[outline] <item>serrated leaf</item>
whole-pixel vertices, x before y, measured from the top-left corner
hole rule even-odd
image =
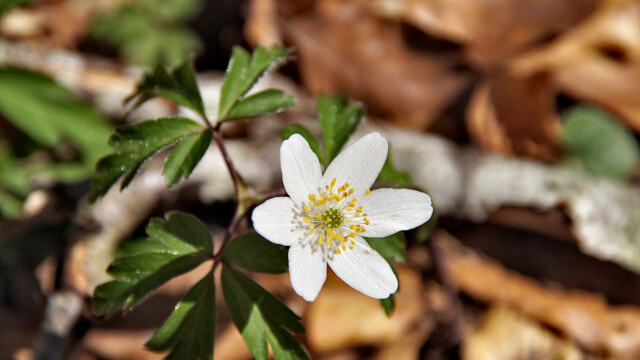
[[[128,239],[119,244],[115,254],[115,258],[120,258],[132,255],[148,252],[164,250],[169,250],[170,248],[166,245],[160,241],[150,238],[136,238],[132,239]]]
[[[112,262],[107,271],[111,275],[117,278],[135,280],[133,281],[138,281],[174,261],[181,257],[182,255],[174,251],[168,250],[155,250],[123,257],[119,258]]]
[[[288,266],[288,250],[281,246],[272,243],[255,233],[251,233],[239,237],[230,242],[225,248],[222,255],[224,260],[238,267],[251,271],[275,274],[287,272]]]
[[[89,200],[94,201],[100,196],[104,195],[109,189],[120,177],[125,176],[121,185],[121,189],[125,188],[130,182],[144,163],[152,156],[165,148],[174,144],[191,135],[197,134],[203,131],[204,127],[192,120],[182,117],[167,117],[119,128],[113,136],[109,139],[109,143],[115,151],[112,155],[103,158],[96,165],[96,174],[91,185]]]
[[[317,139],[307,128],[303,126],[298,124],[294,124],[294,125],[283,127],[281,136],[283,140],[287,139],[292,135],[296,133],[301,135],[309,144],[311,149],[315,153],[319,160],[321,164],[328,165],[325,161],[324,155],[319,143]]]
[[[221,279],[224,298],[232,320],[242,335],[253,356],[257,359],[266,360],[268,356],[267,340],[273,350],[275,359],[310,359],[309,355],[304,348],[286,329],[299,333],[305,331],[300,322],[300,318],[271,294],[244,275],[223,265]]]
[[[383,238],[369,238],[365,237],[365,239],[369,245],[394,267],[393,261],[404,262],[406,258],[406,241],[402,232],[397,233]]]
[[[154,261],[139,263],[137,267],[132,265],[128,268],[135,268],[127,277],[123,277],[106,283],[99,286],[94,290],[93,309],[94,313],[99,316],[106,315],[111,315],[120,309],[129,310],[135,305],[145,298],[149,294],[160,286],[173,278],[189,271],[201,264],[206,259],[189,255],[183,255],[177,257],[173,260],[159,267],[159,263]],[[145,276],[137,276],[136,272],[143,273]],[[144,266],[149,266],[153,268],[151,272]],[[124,270],[120,270],[116,272],[121,275]],[[140,260],[139,256],[136,260]]]
[[[387,317],[391,317],[395,308],[395,299],[394,294],[391,294],[388,298],[380,300],[382,308],[387,316]]]
[[[216,315],[215,287],[213,273],[209,272],[206,276],[190,289],[176,306],[173,312],[163,325],[145,345],[149,349],[155,351],[162,351],[173,349],[166,359],[213,359]]]
[[[380,172],[376,181],[392,185],[399,187],[410,187],[413,185],[410,177],[408,173],[398,170],[393,166],[390,155],[389,153],[385,162]]]
[[[163,172],[165,179],[166,185],[170,187],[178,183],[181,177],[188,178],[207,150],[211,142],[213,134],[213,129],[208,129],[200,133],[187,137],[172,151],[165,164]]]
[[[322,96],[317,99],[317,107],[318,115],[322,129],[326,154],[325,158],[329,164],[335,158],[351,135],[357,127],[364,114],[364,107],[358,104],[354,105],[348,105],[348,101],[345,97],[335,96]]]
[[[622,125],[622,122],[603,110],[593,107],[581,106],[573,108],[563,115],[564,125],[563,145],[569,156],[573,156],[580,159],[585,169],[592,173],[611,177],[627,181],[637,169],[640,158],[640,148],[631,131]]]
[[[137,97],[138,99],[132,107],[133,110],[148,100],[157,97],[162,97],[193,110],[204,118],[206,118],[204,106],[196,80],[195,73],[191,60],[189,59],[170,72],[160,65],[157,65],[151,73],[147,73],[143,79],[138,85],[135,93],[127,98],[126,103]]]
[[[231,110],[225,118],[225,120],[248,117],[271,113],[279,112],[288,107],[295,105],[296,101],[293,97],[287,96],[283,91],[274,89],[268,89],[249,96],[239,101]]]
[[[146,229],[147,234],[152,238],[160,241],[180,254],[189,254],[195,252],[199,252],[203,255],[209,257],[213,256],[213,241],[210,232],[202,222],[192,215],[180,212],[169,212],[165,214],[166,220],[158,218],[152,219]]]
[[[278,47],[265,48],[259,45],[251,55],[245,50],[239,47],[235,47],[227,71],[223,84],[220,97],[218,119],[221,121],[226,119],[232,109],[261,77],[271,68],[283,61],[288,56],[288,50]]]

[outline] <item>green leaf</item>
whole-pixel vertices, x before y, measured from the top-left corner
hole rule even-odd
[[[166,359],[213,359],[213,354],[216,316],[215,311],[216,307],[214,279],[213,272],[209,272],[206,276],[190,289],[176,306],[173,312],[163,325],[146,344],[147,348],[154,351],[162,351],[173,349]]]
[[[303,333],[304,329],[300,322],[300,318],[271,294],[244,275],[223,265],[221,279],[224,298],[230,315],[234,323],[242,335],[253,356],[257,359],[264,360],[268,358],[267,340],[271,346],[275,359],[310,359],[309,355],[304,348],[286,329],[298,333]]]
[[[132,239],[127,239],[119,244],[115,254],[115,258],[120,258],[132,255],[148,252],[167,250],[171,249],[166,245],[160,241],[154,239],[148,238],[134,238]]]
[[[317,99],[317,107],[318,115],[322,129],[326,154],[325,158],[329,164],[338,154],[350,136],[357,127],[364,114],[364,107],[358,104],[349,106],[348,101],[345,97],[333,96],[322,96]]]
[[[399,187],[412,187],[413,185],[410,177],[408,173],[398,170],[393,166],[390,155],[388,153],[387,158],[379,175],[378,176],[377,181]]]
[[[288,107],[295,105],[296,101],[293,97],[287,96],[283,91],[274,89],[268,89],[245,98],[238,102],[232,109],[226,117],[225,120],[255,116],[270,113],[279,112]]]
[[[222,255],[224,260],[238,267],[251,271],[276,274],[288,271],[288,264],[287,249],[281,246],[272,243],[255,233],[251,233],[239,237],[230,242],[225,248]]]
[[[110,315],[119,309],[128,310],[143,299],[151,292],[164,283],[177,276],[193,269],[206,260],[213,257],[212,237],[206,226],[193,216],[178,212],[170,212],[165,215],[166,220],[157,218],[152,219],[146,229],[151,241],[148,251],[136,252],[130,255],[116,259],[110,266],[108,272],[117,279],[98,286],[94,292],[93,309],[97,315]],[[165,247],[159,246],[158,241],[162,243]]]
[[[218,120],[221,121],[226,119],[234,107],[259,79],[263,75],[270,69],[282,62],[286,59],[289,53],[285,48],[277,47],[265,48],[259,45],[251,55],[245,50],[239,47],[234,48],[232,57],[230,61],[221,91],[219,106]]]
[[[365,237],[365,239],[372,248],[376,251],[388,262],[394,267],[393,261],[404,262],[406,258],[406,241],[402,232],[397,233],[383,238],[369,238]]]
[[[13,7],[24,5],[29,3],[33,1],[34,0],[4,0],[0,2],[0,14],[1,14],[10,9]]]
[[[0,114],[4,115],[11,123],[38,143],[46,147],[55,147],[63,143],[67,139],[71,141],[83,155],[85,167],[84,178],[90,175],[93,164],[96,160],[108,152],[106,141],[110,133],[111,129],[94,108],[78,100],[66,89],[62,87],[49,78],[39,74],[23,70],[0,68]]]
[[[15,219],[19,218],[22,213],[23,203],[21,199],[10,193],[0,188],[0,212],[6,217],[11,219]]]
[[[125,100],[128,102],[137,97],[138,99],[132,107],[133,110],[148,100],[159,96],[191,109],[206,119],[204,106],[196,80],[195,73],[191,60],[189,59],[169,73],[162,66],[157,65],[152,73],[147,73],[136,89],[135,93]]]
[[[388,298],[380,300],[382,308],[387,316],[387,317],[391,317],[395,308],[395,299],[394,294],[391,294]]]
[[[209,257],[213,257],[213,241],[210,232],[202,222],[192,215],[180,212],[169,212],[165,214],[166,221],[159,218],[152,219],[146,229],[147,234],[152,238],[160,241],[170,248],[181,254],[189,254],[195,252],[199,252],[203,255]]]
[[[0,14],[1,14],[13,7],[26,4],[32,1],[30,0],[4,0],[0,2]]]
[[[295,133],[300,134],[309,144],[311,149],[317,156],[321,164],[328,165],[325,161],[325,159],[319,143],[317,139],[307,128],[303,126],[298,124],[293,125],[282,128],[282,139],[285,140]]]
[[[205,130],[203,126],[189,119],[181,117],[168,117],[119,128],[109,141],[115,152],[99,161],[96,166],[96,174],[91,185],[89,200],[94,201],[100,196],[104,195],[109,189],[120,177],[125,176],[121,186],[121,190],[127,186],[144,163],[152,156],[165,148],[174,144],[189,136],[198,134]]]
[[[212,139],[213,133],[213,129],[208,129],[200,133],[187,137],[176,147],[168,158],[165,164],[163,172],[167,186],[170,187],[178,183],[181,177],[188,178],[195,167],[204,155],[210,144]]]
[[[172,255],[165,253],[159,257],[157,253],[152,252],[144,254],[135,255],[117,260],[109,269],[111,273],[122,276],[118,279],[108,282],[99,286],[95,289],[93,303],[93,310],[96,315],[111,315],[120,309],[129,310],[147,296],[152,291],[173,278],[189,271],[201,264],[206,259],[195,257],[191,255]]]
[[[199,0],[139,0],[131,2],[127,2],[116,10],[108,13],[92,23],[89,35],[98,42],[113,45],[130,62],[151,67],[160,64],[174,66],[185,60],[188,55],[201,49],[202,45],[197,35],[187,27],[185,21],[197,13],[200,4]]]
[[[628,180],[637,169],[640,158],[640,149],[631,131],[622,125],[621,121],[615,118],[610,114],[598,108],[586,106],[581,106],[573,108],[563,115],[564,123],[564,131],[563,144],[567,155],[579,158],[586,170],[592,173],[611,177],[622,180]]]

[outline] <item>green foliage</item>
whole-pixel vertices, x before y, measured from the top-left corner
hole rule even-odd
[[[109,143],[115,152],[99,161],[96,166],[96,175],[92,182],[89,197],[90,201],[94,201],[107,192],[112,185],[121,177],[126,175],[121,185],[121,189],[125,188],[133,179],[140,168],[151,156],[172,145],[182,141],[189,141],[186,146],[178,147],[173,151],[179,154],[171,154],[171,160],[165,164],[164,171],[168,185],[173,185],[178,181],[181,175],[189,175],[206,150],[202,141],[210,140],[211,135],[206,135],[208,131],[205,127],[189,119],[181,117],[167,117],[122,127],[109,139]],[[195,137],[197,140],[189,140]]]
[[[251,271],[275,274],[287,272],[288,264],[287,249],[281,246],[272,243],[255,233],[251,233],[239,237],[235,239],[226,246],[222,254],[224,260],[238,267]]]
[[[621,122],[610,114],[598,108],[586,106],[581,106],[573,108],[563,115],[564,123],[564,130],[563,145],[568,155],[580,159],[585,169],[589,172],[622,180],[628,180],[637,168],[640,157],[640,149],[630,130],[624,127]]]
[[[31,189],[31,179],[37,177],[58,182],[79,182],[91,176],[95,162],[109,151],[106,141],[111,130],[97,111],[89,105],[76,99],[72,93],[44,75],[24,70],[0,68],[0,114],[10,122],[19,131],[6,137],[0,132],[0,210],[6,216],[17,217],[21,214],[22,202]]]
[[[391,294],[388,298],[380,300],[381,304],[382,307],[385,313],[388,317],[391,317],[395,308],[395,298],[394,294]]]
[[[232,117],[249,116],[244,114],[256,115],[268,111],[278,111],[295,103],[294,99],[287,96],[278,91],[267,91],[248,97],[244,97],[257,81],[270,69],[285,61],[288,57],[289,50],[279,47],[266,48],[259,46],[254,51],[252,55],[240,47],[235,47],[226,74],[221,91],[219,106],[218,120],[223,121]],[[239,110],[233,110],[239,106]]]
[[[166,359],[213,359],[213,354],[216,316],[215,311],[216,307],[214,279],[213,272],[209,272],[206,276],[190,289],[176,306],[173,312],[163,325],[146,344],[147,348],[154,351],[172,350]]]
[[[364,107],[361,105],[348,105],[348,99],[344,97],[334,96],[322,96],[317,99],[317,107],[318,115],[322,129],[324,141],[325,154],[324,158],[326,161],[325,165],[328,165],[338,154],[350,136],[356,129],[364,114]]]
[[[283,91],[274,89],[268,89],[242,99],[235,105],[226,117],[226,120],[248,117],[269,113],[279,112],[288,107],[294,106],[296,102],[294,98],[286,95]]]
[[[406,241],[402,232],[397,233],[383,238],[365,238],[369,245],[375,250],[394,268],[393,261],[404,262],[406,258]]]
[[[115,260],[107,271],[117,279],[101,285],[95,289],[93,303],[93,311],[98,315],[111,315],[120,309],[128,310],[145,298],[151,292],[174,277],[194,269],[204,261],[213,257],[211,236],[205,225],[191,215],[176,212],[166,213],[166,220],[158,219],[153,219],[145,230],[151,241],[160,241],[165,247],[154,244],[151,249],[139,248],[142,252],[130,254]]]
[[[304,348],[286,329],[296,333],[303,333],[304,329],[300,322],[300,318],[289,309],[270,293],[265,290],[246,276],[224,265],[222,270],[221,279],[224,298],[230,315],[234,323],[242,335],[253,356],[257,359],[267,360],[268,356],[267,340],[270,345],[276,359],[310,359],[309,355]]]
[[[137,88],[133,95],[126,99],[127,103],[137,97],[137,100],[132,107],[133,110],[146,101],[155,97],[162,97],[183,106],[189,108],[197,113],[204,118],[206,118],[205,110],[199,89],[197,83],[194,69],[191,61],[189,58],[170,72],[160,65],[157,65],[152,72],[146,74],[142,81],[138,84]]]
[[[391,159],[390,154],[388,154],[387,158],[376,181],[396,186],[405,188],[413,186],[410,175],[405,172],[397,170],[393,165]]]
[[[210,144],[212,139],[213,133],[213,129],[207,129],[202,132],[185,138],[174,150],[168,158],[165,164],[163,172],[168,187],[172,186],[178,183],[181,177],[188,178],[195,167],[204,155]]]
[[[307,128],[303,126],[298,124],[293,125],[282,128],[282,139],[285,140],[295,133],[300,134],[309,144],[311,149],[317,156],[321,164],[326,164],[324,159],[324,155],[320,145],[317,139]]]
[[[173,66],[184,60],[187,55],[201,48],[201,44],[196,34],[189,30],[185,22],[196,13],[200,5],[199,0],[138,0],[132,2],[128,2],[117,10],[97,20],[90,29],[90,36],[96,40],[106,42],[117,48],[126,58],[130,62],[151,67],[158,64]]]
[[[13,7],[22,5],[27,4],[31,2],[31,0],[4,0],[0,2],[0,14],[1,14]]]
[[[111,130],[94,108],[78,100],[67,90],[49,78],[39,74],[23,70],[0,68],[0,112],[12,122],[15,126],[41,145],[47,147],[54,147],[60,145],[65,139],[69,139],[83,154],[87,158],[87,162],[94,161],[108,151],[105,142]]]

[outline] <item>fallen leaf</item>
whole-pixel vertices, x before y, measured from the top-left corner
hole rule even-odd
[[[377,0],[373,1],[359,0],[359,2],[366,5],[380,17],[405,21],[435,37],[444,38],[464,44],[471,60],[485,68],[494,67],[510,56],[527,47],[556,35],[578,23],[594,10],[597,0],[496,0],[476,1],[452,0]]]
[[[508,270],[493,261],[483,257],[464,248],[450,235],[442,231],[437,233],[434,239],[445,255],[445,266],[453,281],[461,291],[482,302],[505,305],[516,309],[524,314],[553,328],[572,339],[589,351],[604,352],[615,358],[631,359],[640,357],[640,311],[637,307],[611,305],[600,295],[577,290],[564,290],[546,288],[533,280]]]
[[[519,78],[506,75],[491,76],[480,84],[473,95],[467,111],[467,126],[471,137],[485,150],[506,155],[521,155],[548,161],[553,160],[559,153],[559,143],[561,139],[561,124],[555,109],[555,100],[556,96],[552,77],[545,74],[539,73],[526,78]]]
[[[163,354],[154,353],[147,350],[144,347],[145,342],[149,340],[153,334],[153,330],[135,330],[113,329],[105,329],[95,328],[90,330],[84,337],[82,345],[93,353],[98,354],[100,358],[117,359],[159,360],[164,358]]]
[[[277,22],[277,9],[275,0],[251,0],[249,8],[250,11],[245,24],[245,36],[248,42],[254,46],[262,45],[267,47],[277,45],[282,47],[283,41],[281,32]]]
[[[380,301],[366,296],[352,289],[331,272],[328,273],[327,280],[320,294],[316,300],[309,304],[304,318],[308,341],[312,350],[321,353],[326,353],[353,346],[384,346],[395,342],[401,339],[418,324],[427,321],[424,316],[427,311],[423,297],[423,290],[419,274],[407,266],[398,266],[400,289],[395,296],[396,308],[391,318],[387,317],[380,305]]]
[[[284,20],[283,32],[286,38],[298,49],[300,70],[304,84],[314,94],[330,93],[346,95],[366,103],[369,112],[390,117],[401,125],[417,128],[426,128],[469,82],[469,75],[453,71],[453,62],[409,50],[403,42],[400,28],[380,21],[355,4],[334,1],[325,3],[323,13],[306,15]]]
[[[633,129],[640,132],[640,56],[640,2],[625,0],[604,1],[602,8],[580,24],[565,33],[546,47],[534,50],[515,59],[509,64],[510,70],[522,76],[541,71],[549,71],[556,75],[559,87],[570,96],[582,100],[597,103],[607,108],[619,116]]]
[[[462,360],[501,360],[524,359],[552,359],[579,360],[584,358],[584,354],[572,343],[558,338],[555,334],[534,321],[505,306],[499,306],[490,308],[481,327],[475,330],[465,338],[462,347]]]

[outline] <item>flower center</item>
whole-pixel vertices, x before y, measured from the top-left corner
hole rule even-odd
[[[338,254],[357,245],[353,238],[366,231],[365,226],[371,224],[361,206],[357,206],[357,198],[353,196],[354,190],[348,183],[336,188],[337,179],[335,177],[330,184],[325,186],[326,191],[319,194],[308,194],[309,201],[303,209],[306,215],[303,219],[304,225],[309,228],[309,235],[316,235],[314,242],[325,246],[325,248]],[[368,189],[365,196],[370,193]]]
[[[337,228],[341,226],[344,221],[344,216],[340,210],[334,208],[330,208],[323,213],[322,218],[323,221],[328,228]]]

